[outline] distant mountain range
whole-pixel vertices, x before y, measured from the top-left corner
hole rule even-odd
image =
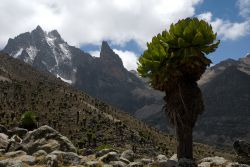
[[[167,118],[162,110],[164,94],[153,90],[147,86],[146,81],[140,78],[135,71],[127,71],[124,67],[121,59],[113,51],[109,46],[107,42],[103,42],[101,48],[100,58],[94,57],[75,47],[69,45],[64,41],[56,30],[46,33],[39,25],[35,30],[21,34],[14,38],[9,40],[3,51],[27,63],[40,70],[49,72],[75,87],[86,92],[91,95],[119,108],[160,129],[172,132],[171,126],[166,126]],[[199,82],[199,84],[203,92],[205,107],[204,113],[197,124],[194,134],[196,140],[219,145],[230,144],[236,138],[241,138],[250,139],[250,102],[250,57],[249,55],[237,61],[229,59],[222,62],[208,69]]]

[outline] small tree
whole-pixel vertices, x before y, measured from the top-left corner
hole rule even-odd
[[[201,91],[196,83],[204,72],[211,62],[206,56],[208,54],[214,51],[219,46],[219,41],[216,41],[216,35],[213,31],[211,25],[202,20],[198,20],[197,18],[188,18],[179,21],[175,25],[171,24],[169,31],[164,31],[153,38],[151,42],[147,44],[147,49],[139,59],[138,71],[141,76],[149,78],[149,82],[152,87],[157,90],[164,91],[166,95],[164,99],[166,103],[165,108],[165,112],[170,121],[176,127],[177,143],[177,153],[178,159],[183,158],[193,159],[192,130],[199,115],[203,112],[204,108]]]
[[[36,121],[36,117],[34,113],[32,112],[25,112],[21,117],[21,125],[20,125],[21,127],[26,129],[28,130],[32,130],[36,128],[37,128]]]

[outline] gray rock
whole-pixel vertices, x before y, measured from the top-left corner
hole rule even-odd
[[[17,135],[13,135],[9,141],[8,147],[6,149],[7,152],[12,151],[20,150],[22,148],[21,143],[22,143],[22,139]]]
[[[59,150],[67,152],[76,152],[76,149],[69,139],[62,135],[58,132],[52,128],[46,125],[45,126],[39,127],[39,128],[32,131],[29,131],[23,140],[22,146],[25,151],[29,154],[32,154],[39,150],[44,150],[48,153],[49,153],[55,150]]]
[[[229,163],[231,164],[227,165],[227,167],[250,167],[250,165],[245,164],[233,163]]]
[[[32,155],[36,157],[43,156],[47,156],[47,155],[46,151],[42,150],[38,150],[38,151],[32,154]]]
[[[177,161],[171,160],[159,160],[161,161],[156,161],[152,163],[151,162],[152,166],[163,167],[177,167],[178,165]]]
[[[101,167],[103,164],[101,162],[97,161],[88,161],[86,164],[87,167]]]
[[[47,167],[58,167],[58,160],[56,155],[50,154],[46,156],[46,163]]]
[[[8,131],[8,135],[10,136],[17,135],[22,138],[27,134],[28,130],[23,128],[16,127]]]
[[[143,167],[143,164],[140,162],[132,162],[127,166],[130,167]]]
[[[243,140],[238,140],[234,142],[233,146],[234,150],[238,156],[250,156],[250,143],[247,142]]]
[[[121,161],[110,161],[112,162],[108,163],[114,167],[123,167],[127,166],[127,164]]]
[[[156,161],[164,161],[162,160],[166,161],[169,159],[164,155],[161,154],[156,157]]]
[[[24,155],[27,155],[27,153],[21,150],[18,151],[10,152],[9,152],[4,155],[7,157],[12,158]]]
[[[148,159],[144,158],[139,161],[144,165],[144,166],[149,164],[153,162],[153,160],[152,159]]]
[[[134,152],[131,150],[127,150],[125,151],[121,154],[121,158],[123,158],[129,160],[131,162],[135,161],[134,160],[134,156],[135,158]]]
[[[99,158],[99,160],[105,163],[109,163],[111,161],[118,161],[119,160],[118,155],[116,152],[110,152],[106,154]]]
[[[83,156],[87,156],[95,153],[94,152],[92,149],[83,149],[82,154]]]
[[[120,157],[120,161],[125,162],[123,163],[129,164],[130,162],[130,161],[124,158]]]
[[[0,149],[0,156],[4,154],[5,154],[5,149]]]
[[[26,164],[30,165],[34,165],[36,162],[36,161],[35,157],[28,155],[22,155],[14,158],[15,160],[19,160]]]
[[[171,160],[178,161],[177,154],[175,154],[169,159]]]
[[[0,161],[0,167],[23,167],[23,165],[22,161],[14,159],[8,159]]]
[[[199,165],[197,166],[206,166],[208,165],[213,166],[211,165],[218,166],[222,166],[228,163],[229,161],[222,157],[214,156],[216,157],[209,157],[203,158],[203,159],[199,161]]]
[[[7,133],[8,131],[6,127],[5,126],[0,124],[0,133],[8,134]]]
[[[96,153],[96,157],[100,157],[110,152],[117,152],[117,150],[113,149],[104,149],[102,150],[101,150]]]
[[[8,136],[6,134],[2,133],[0,133],[0,149],[6,149],[9,143]]]
[[[55,158],[55,155],[57,160],[57,161],[63,163],[65,165],[77,165],[79,164],[81,159],[76,153],[70,152],[54,151],[47,155],[49,157],[47,158],[46,156],[46,159],[48,159],[52,157],[54,157],[51,159]]]
[[[178,163],[178,167],[197,167],[197,164],[192,160],[184,158],[180,158],[182,159],[179,159]]]

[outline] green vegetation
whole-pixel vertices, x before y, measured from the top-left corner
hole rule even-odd
[[[101,145],[95,148],[96,151],[99,151],[105,149],[109,149],[113,148],[112,145],[108,144],[106,145]]]
[[[169,31],[164,30],[162,33],[154,37],[151,42],[147,44],[147,49],[139,59],[138,71],[141,76],[149,78],[150,85],[155,89],[166,92],[164,99],[166,103],[165,107],[165,111],[170,121],[176,127],[177,143],[177,152],[178,158],[186,158],[193,159],[192,131],[198,116],[203,112],[204,108],[201,92],[196,82],[199,79],[211,62],[206,56],[208,54],[215,51],[221,41],[216,41],[216,33],[213,32],[211,25],[202,20],[198,20],[197,18],[188,18],[179,21],[175,24],[171,24]]]
[[[21,125],[20,125],[21,127],[29,130],[33,130],[33,129],[37,128],[37,123],[35,114],[32,112],[25,112],[21,117]]]

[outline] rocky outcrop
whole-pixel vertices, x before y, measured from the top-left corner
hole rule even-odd
[[[44,126],[29,132],[22,138],[18,137],[21,141],[20,144],[22,147],[18,148],[19,150],[5,152],[6,150],[0,151],[0,167],[7,167],[11,166],[16,167],[27,166],[36,166],[59,167],[63,166],[92,167],[100,167],[104,166],[109,167],[178,167],[196,167],[197,165],[195,162],[187,159],[180,159],[178,162],[176,154],[169,158],[162,154],[160,154],[154,157],[143,157],[142,155],[138,155],[131,150],[130,149],[126,150],[110,149],[105,149],[98,151],[93,151],[88,155],[83,155],[76,153],[76,149],[72,143],[64,136],[52,128],[48,126]],[[222,157],[208,157],[198,161],[198,167],[210,167],[214,166],[219,167],[250,167],[245,164],[240,164],[237,162],[233,162]],[[2,136],[1,141],[5,141],[6,143],[10,143],[9,136],[3,133],[0,133]],[[242,142],[240,142],[240,146],[242,146]],[[14,136],[18,136],[15,133]],[[13,139],[13,135],[11,138]]]
[[[54,150],[59,150],[67,152],[76,152],[76,148],[74,146],[68,138],[62,135],[58,132],[52,128],[46,125],[39,128],[29,132],[27,134],[24,138],[22,144],[23,150],[24,150],[30,154],[32,154],[39,150],[44,150],[48,153],[52,152]]]

